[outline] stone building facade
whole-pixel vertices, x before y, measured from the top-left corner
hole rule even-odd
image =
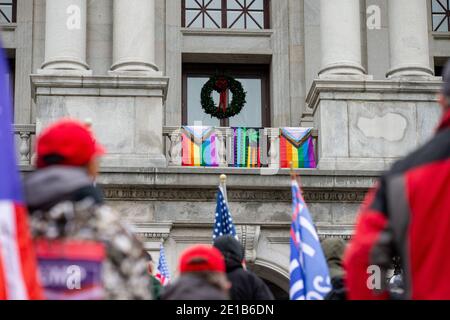
[[[318,169],[298,170],[308,204],[321,236],[350,237],[358,207],[365,194],[381,173],[394,161],[427,140],[432,134],[440,115],[437,98],[441,83],[439,72],[450,53],[449,10],[447,2],[435,0],[207,0],[8,0],[0,9],[0,27],[3,43],[11,60],[15,107],[15,128],[22,170],[25,174],[31,170],[34,136],[48,123],[64,116],[91,119],[96,133],[110,153],[105,157],[99,183],[103,186],[108,202],[120,212],[123,219],[132,223],[156,259],[160,242],[164,242],[169,266],[175,273],[177,256],[185,247],[198,242],[211,243],[216,191],[220,174],[227,174],[228,200],[250,267],[268,282],[278,297],[287,297],[289,268],[289,235],[291,204],[289,172],[274,165],[267,169],[227,168],[190,168],[177,166],[173,159],[179,156],[176,129],[197,119],[198,80],[217,69],[225,69],[246,80],[252,103],[248,110],[234,125],[255,125],[271,128],[305,126],[314,128],[317,149]],[[272,144],[276,146],[276,135],[268,135]],[[277,157],[272,149],[267,156]],[[224,126],[233,125],[231,119]]]

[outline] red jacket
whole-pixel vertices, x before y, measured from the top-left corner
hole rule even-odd
[[[434,138],[424,146],[401,161],[397,162],[389,172],[382,176],[375,189],[369,192],[358,216],[355,233],[344,256],[344,265],[349,299],[384,299],[390,297],[384,286],[378,291],[370,288],[372,270],[367,268],[372,265],[379,266],[382,272],[391,267],[392,256],[400,256],[402,265],[406,299],[450,299],[450,118],[450,109],[445,114]]]

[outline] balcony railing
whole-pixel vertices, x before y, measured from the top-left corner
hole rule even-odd
[[[30,166],[32,163],[32,156],[34,151],[32,149],[34,138],[36,132],[34,124],[15,124],[13,128],[17,143],[18,147],[18,154],[19,164],[22,166]]]
[[[264,167],[276,169],[280,168],[280,128],[263,128],[261,131],[261,136],[260,140],[265,147],[260,148],[259,161],[261,165],[256,167]],[[36,131],[35,124],[15,124],[13,128],[16,139],[19,163],[22,166],[28,166],[32,165],[34,152],[33,148]],[[234,167],[233,158],[233,129],[226,127],[215,127],[214,132],[216,139],[215,146],[217,150],[218,159],[216,167]],[[167,140],[166,159],[167,157],[169,167],[179,167],[183,166],[182,159],[183,154],[182,137],[182,127],[167,126],[163,128],[163,135]],[[317,145],[318,131],[314,129],[310,132],[314,142],[314,154],[317,158]]]
[[[260,151],[260,159],[261,165],[254,167],[280,168],[280,128],[264,128],[262,131],[261,139],[266,141],[260,144],[264,146]],[[167,157],[169,167],[179,167],[183,166],[182,159],[183,146],[182,145],[182,128],[180,127],[168,126],[163,128],[163,134],[166,138],[166,147],[166,159]],[[215,127],[216,144],[218,159],[218,165],[215,167],[235,167],[232,147],[233,145],[233,129],[226,127]],[[318,131],[314,129],[310,132],[314,142],[314,156],[317,156],[317,145]]]

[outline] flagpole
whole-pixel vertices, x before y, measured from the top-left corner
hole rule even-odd
[[[294,168],[292,160],[290,163],[290,169],[291,181],[296,181],[299,187],[301,193],[303,194],[303,191],[300,178],[296,173],[295,174]]]
[[[294,180],[296,179],[296,175],[294,171],[293,163],[292,161],[288,164],[290,164],[290,171],[291,179]]]
[[[227,204],[228,204],[227,193],[226,184],[227,176],[225,174],[221,174],[223,175],[220,175],[220,185],[222,189],[224,198]]]

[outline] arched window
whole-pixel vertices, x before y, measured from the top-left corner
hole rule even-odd
[[[269,0],[182,0],[182,26],[189,28],[219,28],[242,29],[266,29],[270,28],[269,11]]]

